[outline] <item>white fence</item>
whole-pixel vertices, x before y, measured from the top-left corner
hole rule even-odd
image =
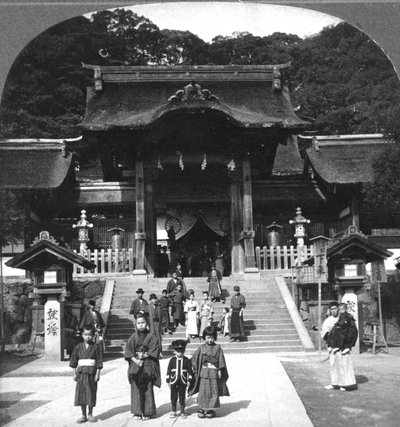
[[[127,250],[125,249],[119,250],[105,249],[81,252],[79,254],[83,257],[93,262],[96,266],[93,272],[95,274],[104,274],[127,273],[132,273],[134,269],[134,252],[132,248]],[[91,274],[92,272],[74,264],[73,274]]]

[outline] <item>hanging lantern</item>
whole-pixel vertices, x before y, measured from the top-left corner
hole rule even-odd
[[[204,170],[206,169],[207,165],[207,160],[206,155],[204,152],[203,159],[203,160],[201,164],[201,169]]]

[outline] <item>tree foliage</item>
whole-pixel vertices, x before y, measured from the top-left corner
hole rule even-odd
[[[400,134],[395,125],[393,107],[400,104],[400,89],[398,79],[390,62],[376,44],[364,34],[345,23],[325,29],[316,36],[304,39],[292,34],[278,33],[263,37],[255,36],[247,32],[240,32],[227,36],[217,36],[209,44],[190,32],[165,29],[161,30],[148,19],[129,10],[117,9],[95,13],[91,19],[81,17],[72,19],[56,26],[41,34],[23,50],[9,73],[0,110],[0,137],[71,137],[81,134],[80,124],[85,110],[86,87],[92,83],[92,74],[81,67],[81,62],[104,65],[147,65],[214,64],[218,65],[239,64],[276,64],[291,61],[292,65],[289,77],[292,101],[299,117],[311,122],[318,134],[361,133],[379,132],[390,128],[391,133]]]
[[[24,223],[24,215],[22,210],[19,206],[19,203],[16,195],[12,192],[2,190],[4,191],[0,191],[0,248],[1,248],[22,238],[23,233]]]

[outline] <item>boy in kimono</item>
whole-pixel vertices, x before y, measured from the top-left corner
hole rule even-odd
[[[172,308],[172,312],[174,323],[176,329],[180,323],[183,327],[185,325],[185,321],[184,308],[183,306],[186,299],[182,287],[182,283],[177,283],[177,289],[170,294],[171,301],[173,305]]]
[[[167,376],[166,381],[170,388],[171,394],[170,393],[172,411],[169,418],[175,418],[179,416],[184,419],[188,417],[185,411],[185,405],[186,391],[192,376],[192,369],[190,360],[184,355],[187,343],[187,340],[176,340],[171,343],[175,355],[170,359],[167,370]],[[180,410],[180,414],[177,413],[177,403],[179,397]]]
[[[73,378],[76,383],[75,399],[74,406],[81,406],[82,416],[76,423],[97,422],[97,419],[93,415],[93,407],[96,406],[97,384],[100,379],[100,371],[103,367],[102,356],[102,351],[99,343],[93,343],[94,335],[94,329],[85,325],[82,334],[83,342],[75,346],[70,359],[69,365],[74,369]],[[88,406],[88,416],[86,408]]]
[[[170,300],[167,295],[167,291],[165,288],[162,292],[162,295],[159,300],[160,312],[160,317],[161,315],[160,321],[162,329],[162,333],[164,334],[168,332],[170,324],[169,309],[171,303]]]

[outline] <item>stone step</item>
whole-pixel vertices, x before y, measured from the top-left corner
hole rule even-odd
[[[282,331],[270,331],[270,333],[266,333],[265,331],[245,331],[245,335],[250,341],[259,340],[273,341],[280,340],[297,340],[299,339],[298,335],[296,331],[289,331],[289,333],[282,333]],[[107,335],[106,342],[107,344],[114,345],[118,342],[119,345],[122,342],[126,342],[132,334],[134,332],[130,330],[130,333],[119,333]],[[163,344],[167,342],[168,346],[171,342],[177,339],[186,339],[186,333],[179,334],[175,333],[172,335],[167,334],[163,336]],[[226,338],[219,334],[218,342],[222,342],[227,341]],[[195,337],[192,341],[198,341]]]

